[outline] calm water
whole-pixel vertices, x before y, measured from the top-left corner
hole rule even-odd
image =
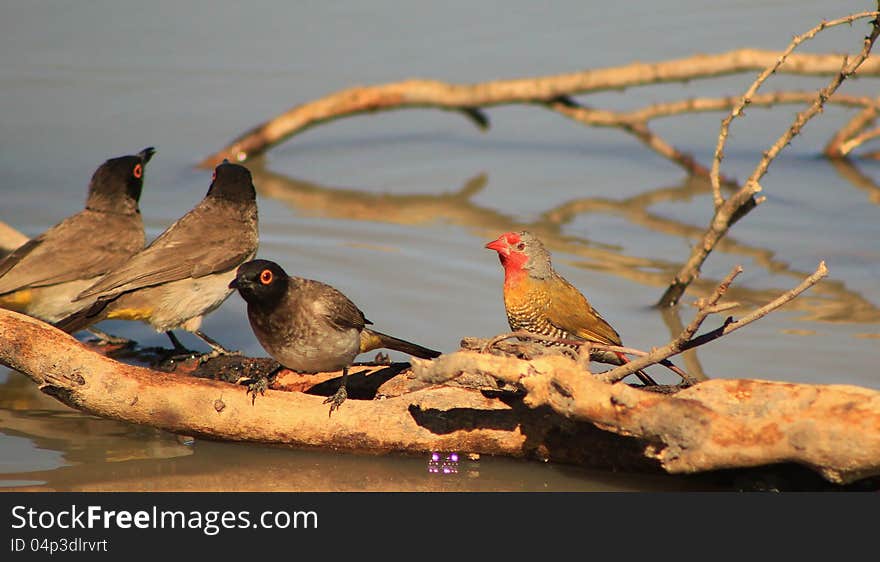
[[[0,219],[33,236],[82,207],[88,177],[102,160],[156,145],[141,203],[149,237],[155,236],[204,196],[211,174],[193,165],[250,126],[291,106],[349,86],[420,77],[465,82],[546,74],[746,47],[777,49],[820,20],[871,8],[870,2],[744,1],[711,6],[689,0],[650,5],[598,2],[411,3],[213,3],[209,9],[169,2],[30,2],[4,6],[0,31]],[[251,165],[260,195],[261,257],[278,260],[289,272],[330,282],[351,297],[380,329],[449,352],[464,335],[488,337],[507,329],[500,294],[502,274],[495,256],[482,245],[504,231],[527,226],[545,236],[559,271],[586,293],[632,347],[648,348],[665,343],[676,320],[650,308],[710,217],[711,201],[704,186],[688,181],[679,170],[618,131],[587,129],[534,106],[490,109],[491,130],[481,134],[459,115],[429,110],[362,116],[324,125],[282,145]],[[880,387],[877,369],[880,310],[878,231],[877,163],[859,163],[862,179],[816,156],[849,112],[829,107],[775,163],[763,183],[768,201],[733,228],[726,251],[716,251],[703,268],[704,279],[717,280],[736,264],[745,266],[733,297],[752,306],[770,299],[827,260],[831,278],[791,306],[688,357],[687,366],[721,378],[742,377]],[[545,464],[484,458],[448,478],[427,474],[426,458],[367,457],[204,442],[183,444],[170,434],[82,415],[41,394],[23,375],[0,368],[0,486],[34,489],[553,490],[646,490],[703,489],[707,484],[691,479],[613,474]],[[743,179],[795,112],[780,106],[770,111],[753,109],[734,125],[724,171]],[[739,93],[752,81],[752,74],[681,86],[667,86],[585,98],[585,102],[626,108],[682,97]],[[657,132],[706,163],[712,155],[721,114],[658,121]],[[265,355],[247,325],[242,300],[233,295],[203,326],[209,335],[250,355]],[[807,50],[852,51],[867,27],[831,31]],[[167,342],[140,324],[106,323],[107,330],[150,346]],[[866,79],[845,85],[846,92],[876,94],[876,81]],[[813,89],[822,81],[781,77],[775,85]],[[680,320],[689,321],[693,310],[685,305]]]

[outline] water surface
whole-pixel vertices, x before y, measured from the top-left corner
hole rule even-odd
[[[352,3],[222,2],[205,5],[124,1],[99,3],[29,2],[5,6],[0,31],[0,219],[33,237],[81,207],[88,179],[101,160],[154,145],[159,151],[148,167],[141,207],[151,239],[203,197],[211,175],[194,164],[245,129],[287,108],[349,86],[418,77],[466,82],[547,74],[747,47],[783,49],[791,37],[821,20],[871,8],[870,3],[808,1],[707,4],[690,0],[650,4],[591,2],[502,2],[405,5],[395,2]],[[492,128],[483,134],[457,114],[422,109],[357,117],[314,128],[250,164],[259,191],[261,256],[281,263],[289,272],[330,282],[354,300],[379,329],[446,351],[456,350],[461,336],[490,336],[506,330],[499,263],[482,245],[507,230],[529,227],[548,241],[557,269],[584,292],[631,346],[645,348],[666,343],[674,326],[693,315],[688,305],[669,317],[651,307],[708,222],[712,199],[704,186],[618,131],[588,129],[534,106],[489,109]],[[688,366],[712,376],[880,386],[876,365],[880,315],[877,163],[860,162],[854,171],[818,157],[824,143],[851,113],[830,107],[777,159],[763,183],[767,201],[734,228],[703,268],[704,283],[685,296],[685,304],[738,263],[745,268],[731,296],[752,307],[795,285],[825,259],[831,272],[829,279],[786,309],[688,356]],[[188,445],[163,432],[86,416],[44,396],[21,374],[0,369],[0,486],[30,489],[638,490],[705,489],[704,480],[605,473],[532,462],[484,458],[448,478],[428,473],[426,457],[368,457],[205,442]],[[734,126],[724,172],[743,179],[795,114],[789,106],[751,111]],[[712,81],[596,95],[584,103],[633,108],[665,99],[741,93],[753,78],[750,74]],[[667,119],[656,124],[659,133],[706,163],[712,157],[721,114]],[[235,294],[203,324],[207,334],[250,355],[265,355],[247,325],[242,301]],[[859,46],[865,28],[831,30],[806,50],[851,51]],[[107,322],[104,329],[149,345],[166,345],[166,339],[137,324]],[[778,77],[778,86],[816,88],[822,80]],[[846,83],[847,93],[876,93],[875,80]]]

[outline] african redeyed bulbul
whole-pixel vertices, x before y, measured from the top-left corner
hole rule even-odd
[[[345,401],[348,369],[358,354],[381,348],[391,349],[422,358],[435,358],[439,352],[378,332],[366,327],[370,322],[353,302],[334,287],[318,281],[288,275],[278,264],[267,260],[255,260],[241,265],[229,287],[237,289],[247,303],[248,319],[255,335],[265,351],[284,367],[298,372],[311,373],[343,370],[342,384],[336,394],[325,401],[331,403],[330,414]]]
[[[198,205],[168,228],[148,246],[78,295],[77,299],[95,302],[57,323],[57,327],[72,333],[104,319],[139,320],[168,335],[177,350],[182,347],[171,331],[180,328],[190,331],[210,345],[214,355],[228,352],[199,330],[203,316],[220,306],[232,291],[229,287],[238,266],[254,257],[258,246],[258,217],[255,190],[249,170],[241,165],[225,162],[216,168],[207,194]]]
[[[150,146],[137,154],[109,159],[96,169],[91,179],[85,208],[19,247],[0,262],[0,307],[24,313],[50,323],[58,321],[82,307],[83,303],[71,302],[77,295],[144,247],[144,229],[139,207],[145,167],[156,151]]]

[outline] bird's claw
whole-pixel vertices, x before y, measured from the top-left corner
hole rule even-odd
[[[269,379],[264,376],[260,376],[255,380],[247,385],[246,395],[252,395],[252,407],[255,403],[255,401],[258,391],[260,395],[264,395],[269,386]]]
[[[332,416],[333,411],[339,408],[342,404],[347,398],[347,392],[344,386],[338,389],[336,393],[332,396],[327,398],[323,403],[325,404],[330,403],[331,405],[329,410],[328,417]]]

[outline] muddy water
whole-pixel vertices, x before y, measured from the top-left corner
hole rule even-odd
[[[464,82],[552,73],[745,47],[783,49],[789,37],[820,20],[869,8],[864,2],[745,2],[706,9],[704,2],[684,0],[641,10],[627,3],[559,2],[548,5],[520,2],[405,7],[391,2],[296,6],[285,2],[235,3],[200,11],[174,2],[89,4],[29,3],[6,7],[0,25],[0,219],[33,236],[81,207],[89,174],[105,158],[155,145],[159,152],[148,167],[141,209],[151,238],[202,198],[211,176],[193,164],[247,128],[290,106],[348,86],[418,77]],[[358,303],[377,328],[449,352],[464,335],[490,336],[505,330],[499,263],[482,245],[508,229],[528,227],[546,239],[558,270],[586,293],[632,347],[660,345],[693,313],[689,306],[669,315],[650,308],[708,220],[712,201],[704,184],[686,179],[678,169],[617,131],[585,129],[535,106],[490,109],[492,128],[481,134],[457,114],[424,110],[357,117],[316,128],[270,152],[265,161],[253,163],[261,216],[261,256],[278,261],[291,272],[332,283]],[[831,272],[829,280],[783,310],[681,360],[707,376],[854,384],[879,388],[877,341],[880,337],[877,164],[838,167],[816,156],[848,112],[830,107],[774,164],[764,183],[767,201],[740,223],[704,266],[705,283],[686,296],[688,302],[738,263],[746,269],[731,294],[748,309],[799,283],[824,258]],[[0,373],[0,486],[31,489],[554,490],[651,490],[700,489],[713,486],[701,480],[616,474],[504,459],[461,460],[454,475],[432,474],[426,457],[366,457],[204,442],[187,443],[162,432],[85,416],[41,395],[23,375],[3,369]],[[724,171],[743,179],[794,114],[791,107],[752,111],[735,125]],[[596,96],[584,102],[628,108],[680,97],[739,93],[749,85],[750,75],[707,82]],[[720,115],[664,119],[656,129],[677,146],[708,162],[714,147]],[[204,330],[228,346],[252,355],[264,355],[248,328],[241,300],[234,296],[205,321]],[[863,33],[843,29],[819,38],[813,49],[843,51],[854,47]],[[109,322],[104,328],[150,346],[167,342],[141,325]],[[849,93],[874,93],[877,84],[866,79],[844,86]],[[821,82],[780,77],[779,86],[813,88]]]

